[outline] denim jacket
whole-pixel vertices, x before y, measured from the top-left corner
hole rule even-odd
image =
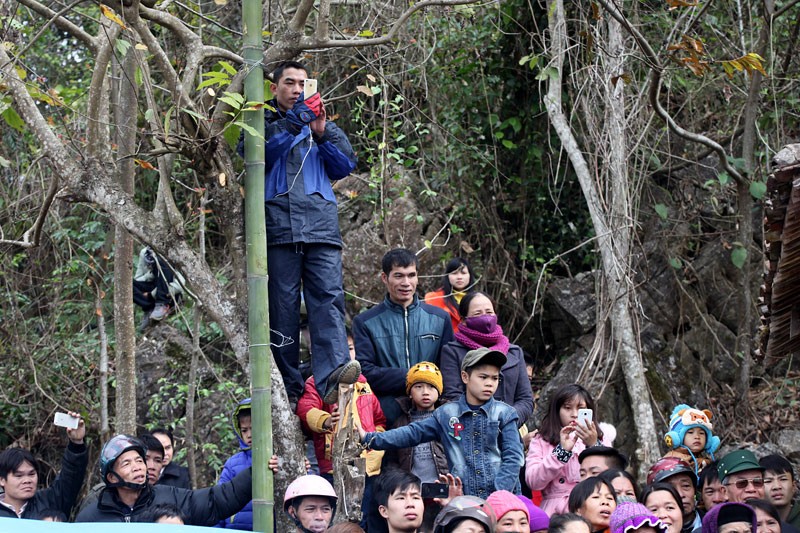
[[[473,412],[462,393],[457,401],[445,404],[435,410],[433,417],[382,433],[371,432],[366,434],[365,441],[370,448],[381,450],[412,447],[424,442],[438,440],[443,445],[451,473],[462,479],[464,494],[485,498],[495,490],[506,490],[520,494],[519,471],[523,464],[523,450],[517,427],[517,413],[513,407],[492,398]]]

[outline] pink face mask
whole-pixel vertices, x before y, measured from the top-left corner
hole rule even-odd
[[[464,319],[466,326],[475,331],[488,334],[493,332],[497,326],[497,319],[496,315],[482,315],[480,316],[468,317]]]

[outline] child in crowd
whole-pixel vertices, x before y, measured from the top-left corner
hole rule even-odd
[[[333,484],[333,466],[332,457],[334,432],[340,416],[338,404],[325,404],[316,387],[314,377],[310,376],[306,381],[304,391],[298,402],[297,414],[305,431],[311,434],[321,477]],[[374,394],[364,375],[361,373],[353,387],[353,393],[350,406],[353,417],[365,430],[383,432],[386,426],[386,419],[378,399]],[[361,455],[366,458],[366,483],[362,506],[366,510],[373,509],[372,492],[373,478],[380,474],[383,452],[368,450]],[[348,331],[348,344],[351,360],[356,360],[352,334]],[[361,526],[367,525],[367,516]]]
[[[231,424],[238,441],[241,450],[226,461],[217,484],[221,484],[231,481],[237,474],[251,466],[252,462],[252,433],[251,398],[246,398],[237,404],[231,416]],[[236,514],[220,522],[217,527],[245,530],[252,530],[253,524],[253,513],[252,502],[250,502]]]
[[[718,463],[714,461],[700,471],[698,482],[698,489],[703,509],[706,513],[712,508],[717,505],[728,501],[728,497],[727,492],[720,479],[718,473]]]
[[[442,404],[440,397],[443,387],[442,374],[436,365],[430,362],[422,362],[415,365],[409,370],[406,380],[406,389],[408,396],[397,399],[403,413],[395,422],[391,429],[403,427],[413,422],[432,417],[436,408]],[[387,451],[384,457],[383,465],[396,467],[419,477],[423,483],[432,483],[439,482],[440,476],[446,476],[449,472],[446,455],[442,443],[435,440],[412,447]],[[433,502],[426,502],[423,523],[423,530],[427,531],[431,529],[434,520],[441,507]]]
[[[584,425],[577,422],[578,409],[592,409],[595,419],[596,415],[593,399],[587,390],[578,384],[569,384],[561,387],[554,393],[538,434],[531,441],[526,459],[525,479],[532,490],[543,492],[541,508],[551,516],[567,512],[569,494],[579,481],[579,455],[585,448],[597,445],[612,446],[616,431],[610,424],[597,424],[593,421]]]
[[[800,529],[800,500],[795,501],[797,490],[792,464],[784,457],[779,455],[768,455],[759,460],[759,464],[765,469],[764,478],[765,498],[777,508],[782,521]]]
[[[714,460],[714,452],[719,448],[720,438],[712,434],[713,427],[710,421],[712,414],[710,410],[700,410],[681,403],[673,409],[670,420],[669,429],[664,438],[666,444],[670,451],[664,457],[676,457],[692,465],[696,474]]]
[[[417,421],[432,417],[436,408],[441,405],[440,396],[443,388],[442,375],[435,363],[423,362],[415,365],[409,370],[406,380],[406,389],[408,396],[396,399],[404,414],[396,420],[391,429],[403,427]],[[388,451],[384,458],[384,462],[416,475],[425,483],[438,482],[439,476],[448,474],[447,461],[442,444],[437,441],[431,441],[414,447]]]
[[[519,493],[518,472],[523,463],[522,447],[517,427],[517,414],[513,408],[492,398],[499,382],[500,369],[507,360],[502,352],[480,347],[467,353],[461,365],[461,378],[465,385],[465,391],[457,401],[448,403],[436,409],[433,416],[384,433],[368,432],[359,427],[360,438],[371,449],[395,449],[412,447],[421,443],[439,440],[444,447],[450,472],[462,480],[464,494],[485,498],[496,490],[506,490]]]

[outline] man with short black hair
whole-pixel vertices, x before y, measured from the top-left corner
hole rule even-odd
[[[415,253],[403,248],[396,248],[383,256],[381,279],[387,291],[383,302],[360,314],[353,321],[353,333],[357,359],[361,364],[365,377],[378,397],[389,426],[402,412],[395,398],[405,396],[405,378],[410,368],[416,364],[425,361],[438,364],[441,348],[454,338],[449,315],[443,310],[420,301],[416,293],[418,280],[417,275],[418,261]]]
[[[192,488],[188,468],[178,464],[173,460],[175,452],[175,443],[173,434],[171,430],[167,428],[156,428],[149,433],[157,438],[161,443],[163,447],[163,466],[157,484],[172,486],[189,490]]]
[[[375,487],[375,499],[380,516],[386,520],[389,533],[416,533],[423,521],[424,505],[421,493],[421,484],[419,478],[413,474],[396,468],[388,468],[377,479]]]
[[[162,470],[164,457],[164,448],[159,439],[148,433],[140,435],[139,439],[145,447],[146,453],[145,457],[146,461],[148,484],[155,485],[158,481]]]
[[[782,520],[800,530],[800,500],[795,501],[795,497],[798,493],[792,464],[783,456],[775,454],[766,456],[759,460],[759,464],[765,469],[764,476],[765,496],[778,510]]]
[[[345,133],[329,119],[319,92],[304,97],[304,82],[309,77],[307,68],[297,61],[285,61],[272,72],[271,92],[274,96],[265,112],[265,203],[266,215],[269,315],[273,354],[283,379],[288,397],[294,409],[304,389],[304,380],[299,369],[301,287],[309,321],[312,367],[318,393],[328,405],[337,403],[339,383],[353,384],[362,372],[357,362],[349,359],[346,333],[342,265],[342,241],[339,229],[338,210],[332,182],[346,177],[355,169],[357,158]],[[243,131],[238,148],[240,155],[244,155],[244,135]]]
[[[604,446],[592,446],[582,451],[579,456],[579,461],[580,467],[579,472],[581,482],[587,478],[596,476],[607,470],[613,469],[620,470],[625,470],[628,464],[627,458],[620,452],[616,448]]]
[[[64,515],[69,516],[82,487],[88,462],[88,452],[84,441],[86,430],[85,424],[78,413],[68,412],[70,416],[79,419],[78,428],[66,430],[69,441],[63,457],[61,470],[51,485],[47,489],[38,490],[38,463],[30,451],[20,448],[11,448],[0,452],[0,487],[3,491],[0,495],[0,518],[14,518],[37,519],[44,510],[61,511]]]

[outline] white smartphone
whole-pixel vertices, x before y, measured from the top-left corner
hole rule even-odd
[[[308,99],[311,96],[317,92],[317,79],[304,79],[304,99]]]
[[[77,429],[79,424],[80,419],[76,417],[73,417],[66,413],[60,412],[56,412],[54,419],[54,425],[71,429]]]
[[[577,422],[585,427],[588,427],[588,423],[593,421],[593,411],[590,409],[578,409]]]

